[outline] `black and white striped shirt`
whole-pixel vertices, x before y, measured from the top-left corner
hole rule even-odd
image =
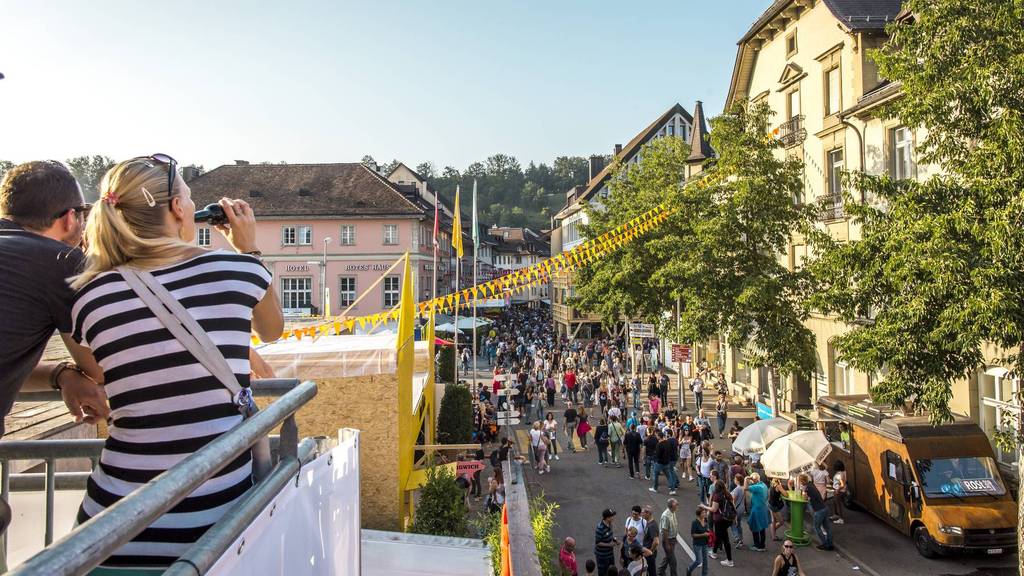
[[[77,293],[72,310],[74,340],[91,349],[104,373],[113,422],[99,464],[89,479],[86,496],[78,513],[78,523],[88,520],[242,421],[227,389],[178,342],[123,280],[119,272],[111,271],[97,276]],[[244,387],[249,381],[249,350],[253,307],[263,298],[271,279],[269,272],[252,256],[214,250],[152,272],[159,282],[186,308],[210,336]],[[107,566],[166,566],[183,553],[251,486],[251,459],[248,451],[218,473],[105,562]]]

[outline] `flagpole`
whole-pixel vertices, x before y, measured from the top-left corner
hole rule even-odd
[[[478,260],[477,256],[479,240],[476,209],[477,191],[477,182],[474,177],[473,189],[472,206],[473,211],[472,218],[473,258],[473,286],[476,287],[477,283],[477,276]],[[477,350],[477,298],[473,297],[473,340],[472,353],[473,357],[472,362],[472,374],[471,378],[473,382],[471,389],[475,389],[475,378],[478,359]]]
[[[436,308],[437,288],[437,274],[439,246],[438,235],[439,227],[438,216],[438,194],[435,190],[434,206],[435,210],[435,214],[433,234],[433,249],[432,272],[431,299],[431,307],[432,311]]]
[[[461,221],[459,195],[459,187],[457,184],[456,197],[454,208],[455,213],[453,231],[453,246],[456,259],[455,281],[454,318],[454,384],[458,384],[458,370],[460,358],[458,345],[459,337],[458,319],[459,301],[461,256],[459,253],[459,247],[461,247]],[[454,246],[458,241],[458,247]],[[456,240],[456,234],[459,235]]]

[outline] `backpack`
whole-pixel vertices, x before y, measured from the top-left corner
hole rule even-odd
[[[724,498],[724,505],[722,508],[722,514],[723,520],[730,522],[734,522],[737,517],[737,511],[734,503],[732,498],[728,496]]]

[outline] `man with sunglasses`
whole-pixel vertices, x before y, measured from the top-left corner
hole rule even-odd
[[[56,330],[68,343],[71,330],[70,310],[73,293],[66,280],[77,274],[83,261],[80,246],[88,208],[77,181],[66,166],[56,161],[37,161],[19,165],[8,172],[0,184],[0,313],[4,320],[0,325],[0,436],[4,432],[2,418],[10,412],[19,391],[60,390],[69,410],[78,422],[94,423],[107,417],[109,412],[103,388],[85,375],[76,364],[68,362],[39,362],[48,342]]]

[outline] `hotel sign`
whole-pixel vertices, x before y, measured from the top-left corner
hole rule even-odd
[[[388,270],[390,266],[389,264],[350,264],[345,266],[345,271],[347,272],[368,271],[383,272]]]
[[[308,272],[309,268],[308,264],[290,264],[285,266],[285,272]]]

